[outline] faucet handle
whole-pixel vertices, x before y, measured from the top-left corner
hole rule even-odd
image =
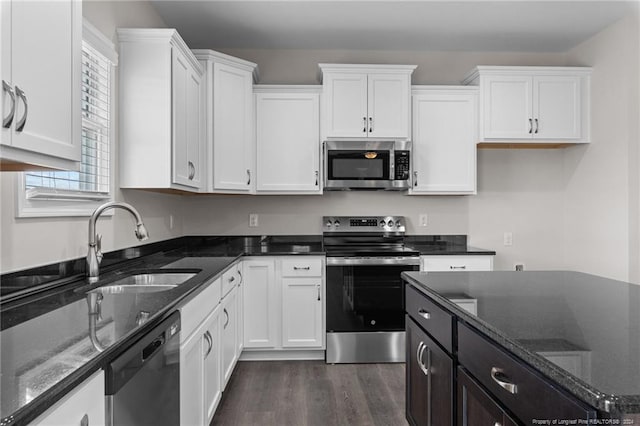
[[[100,264],[103,258],[103,255],[101,251],[101,244],[102,236],[101,234],[97,234],[96,237],[96,256],[98,264]]]

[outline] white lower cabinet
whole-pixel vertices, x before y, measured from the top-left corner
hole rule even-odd
[[[182,324],[180,354],[180,416],[182,425],[205,426],[209,424],[220,400],[223,384],[221,377],[221,348],[220,325],[222,308],[220,304],[221,296],[221,279],[216,279],[211,283],[194,298],[180,308]]]
[[[44,413],[30,424],[34,426],[104,426],[106,421],[105,400],[105,385],[104,372],[100,370],[51,407]]]
[[[222,379],[223,389],[227,383],[232,373],[240,354],[238,350],[238,333],[239,327],[238,304],[238,287],[236,286],[224,297],[221,303],[222,314],[221,315],[221,337],[222,349],[221,353],[222,369]]]
[[[278,358],[278,353],[283,354],[287,351],[314,350],[321,350],[325,348],[324,333],[324,300],[325,296],[324,257],[318,256],[278,256],[254,258],[244,261],[244,305],[244,339],[245,351],[242,355],[247,359],[251,359],[252,353],[271,351],[273,358]]]
[[[489,271],[493,270],[493,255],[424,255],[420,257],[420,270],[429,272],[444,271]]]

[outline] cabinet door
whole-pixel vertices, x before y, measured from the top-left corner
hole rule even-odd
[[[435,193],[472,194],[476,192],[476,144],[478,139],[477,130],[477,96],[475,92],[458,93],[451,92],[434,91],[413,96],[413,183],[411,194]]]
[[[502,139],[506,138],[515,139],[531,139],[533,130],[532,91],[532,78],[528,76],[486,76],[481,84],[483,103],[483,139]]]
[[[184,54],[175,48],[172,51],[172,101],[173,123],[172,145],[173,155],[173,182],[191,187],[198,188],[200,184],[201,169],[200,165],[201,128],[200,117],[201,76],[193,68]]]
[[[218,307],[208,318],[205,323],[204,328],[203,340],[204,344],[203,350],[204,384],[204,401],[207,418],[206,425],[210,424],[222,395],[221,365],[220,358],[222,348],[220,334],[220,310]]]
[[[541,76],[533,78],[534,132],[534,138],[547,139],[581,139],[581,80],[579,76]]]
[[[213,188],[220,190],[230,190],[234,192],[250,192],[253,178],[251,174],[253,131],[252,120],[253,116],[252,107],[252,76],[250,72],[219,63],[214,63],[213,90]]]
[[[410,317],[406,315],[406,328],[407,332],[406,341],[406,383],[407,389],[406,416],[414,426],[452,425],[453,413],[453,361]]]
[[[105,400],[104,388],[105,390],[104,372],[100,370],[72,391],[61,400],[57,402],[43,414],[30,424],[33,426],[57,426],[61,425],[76,426],[83,426],[87,425],[96,426],[104,426],[106,421]]]
[[[322,278],[282,278],[282,294],[282,347],[322,347],[322,336],[323,332],[322,321],[322,303],[324,291],[322,284]]]
[[[355,73],[326,73],[323,84],[326,107],[326,121],[327,125],[326,132],[326,137],[356,137],[361,138],[367,136],[368,128],[367,99],[367,75]]]
[[[405,74],[368,74],[368,128],[367,132],[369,137],[380,138],[410,138],[410,111],[411,105],[410,95],[411,89],[410,76]]]
[[[319,93],[257,93],[256,97],[257,177],[257,191],[292,192],[319,192],[319,172],[320,168],[319,151]]]
[[[205,329],[203,323],[180,348],[180,424],[187,425],[201,426],[206,424],[204,403],[205,387],[204,360],[204,355],[208,347],[205,337]]]
[[[247,260],[243,262],[243,320],[244,348],[274,348],[277,343],[278,305],[278,297],[275,286],[275,263],[273,259],[267,260]]]
[[[458,367],[457,386],[457,426],[483,426],[487,425],[506,426],[515,426],[517,423],[510,416],[505,413],[495,400],[480,387],[466,372],[463,368]]]
[[[221,357],[222,363],[222,389],[225,386],[231,376],[239,355],[238,352],[237,339],[238,327],[237,286],[222,300],[221,306],[222,310],[221,315],[221,332],[222,353]]]
[[[82,19],[80,2],[74,1],[13,1],[2,3],[2,24],[10,23],[10,30],[2,28],[2,78],[16,90],[25,93],[21,99],[17,97],[11,142],[12,147],[73,161],[80,161],[80,147],[81,111],[80,107]],[[3,116],[6,116],[7,98],[3,95]],[[2,143],[6,144],[9,140],[3,133]],[[17,128],[25,118],[23,129]],[[4,37],[10,35],[9,41]]]

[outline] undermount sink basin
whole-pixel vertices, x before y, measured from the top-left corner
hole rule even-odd
[[[196,273],[184,273],[169,272],[165,273],[145,273],[127,276],[102,287],[92,290],[92,292],[100,292],[104,294],[144,293],[153,292],[158,292],[170,290],[185,282],[196,275]]]

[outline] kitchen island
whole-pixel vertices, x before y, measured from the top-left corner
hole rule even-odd
[[[566,271],[498,272],[405,272],[402,278],[408,283],[407,294],[407,360],[408,394],[412,392],[411,361],[433,376],[429,378],[429,387],[438,382],[438,373],[424,366],[444,358],[452,368],[445,375],[452,400],[446,402],[458,424],[473,412],[473,392],[469,390],[470,384],[477,387],[475,395],[495,401],[499,414],[490,417],[501,424],[534,424],[546,421],[568,424],[630,424],[640,421],[640,286],[582,273]],[[427,332],[417,347],[409,351],[411,329],[413,334]],[[412,409],[420,409],[408,403],[408,418]],[[429,417],[438,405],[434,405],[425,416]],[[579,423],[586,419],[597,423]],[[468,309],[470,302],[474,309]]]

